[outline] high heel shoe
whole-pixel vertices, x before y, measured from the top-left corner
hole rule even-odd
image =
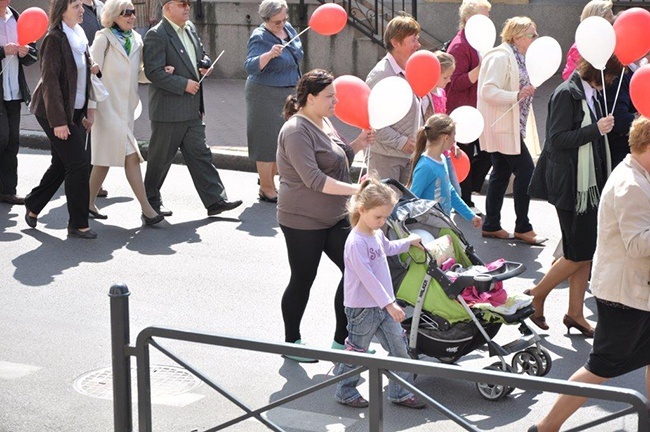
[[[25,220],[29,227],[34,228],[36,228],[37,224],[37,217],[31,216],[30,217],[30,212],[29,208],[26,207]]]
[[[542,315],[538,316],[533,315],[529,316],[529,318],[536,326],[543,330],[549,330],[549,327],[550,328],[546,322],[545,317]],[[522,292],[526,295],[532,296],[531,291],[532,290],[528,289]]]
[[[259,200],[271,203],[277,203],[278,198],[277,197],[272,197],[268,196],[263,192],[260,191],[259,194]]]
[[[142,220],[145,225],[150,225],[148,226],[154,225],[164,220],[164,216],[160,214],[158,214],[155,216],[150,218],[143,214],[142,213],[141,218]]]
[[[91,209],[89,209],[89,216],[94,219],[99,219],[103,220],[108,219],[108,216],[100,213]]]
[[[567,328],[567,334],[570,334],[570,329],[575,328],[582,333],[585,337],[589,338],[593,338],[596,330],[592,327],[587,328],[578,323],[574,319],[569,316],[565,314],[563,321],[564,324]]]

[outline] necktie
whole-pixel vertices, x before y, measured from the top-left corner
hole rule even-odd
[[[596,120],[598,120],[603,117],[603,113],[602,108],[600,101],[596,92],[595,91],[592,97],[592,98]]]

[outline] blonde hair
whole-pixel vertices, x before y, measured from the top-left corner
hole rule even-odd
[[[535,23],[528,17],[520,16],[510,18],[505,21],[501,36],[502,41],[507,43],[512,44],[516,38],[526,35],[528,29],[531,25],[536,27]]]
[[[459,8],[459,29],[464,28],[466,23],[472,16],[477,14],[480,7],[485,7],[489,12],[491,9],[491,5],[488,0],[464,0]]]
[[[421,29],[419,23],[411,16],[405,13],[402,13],[390,20],[385,30],[383,39],[385,48],[388,52],[392,52],[394,48],[392,44],[391,40],[395,39],[396,41],[401,43],[404,39],[410,36],[419,34]]]
[[[629,134],[629,138],[628,140],[631,153],[639,155],[645,152],[650,145],[650,119],[642,116],[633,121]]]
[[[353,227],[358,224],[360,217],[360,208],[362,207],[366,210],[370,210],[377,207],[387,205],[394,206],[398,201],[397,193],[390,187],[380,182],[375,176],[368,178],[361,183],[359,191],[350,198],[348,202],[347,207],[350,222]]]
[[[428,118],[424,126],[419,129],[417,135],[415,148],[411,163],[411,170],[408,183],[409,188],[413,179],[413,174],[419,160],[426,148],[428,142],[435,142],[443,135],[450,135],[455,133],[455,122],[446,114],[437,113]]]
[[[581,22],[587,18],[592,16],[605,17],[607,13],[612,11],[613,5],[612,0],[592,0],[584,6],[580,19]]]
[[[132,0],[106,0],[103,11],[101,17],[101,23],[103,27],[108,28],[112,27],[120,14],[129,6],[133,6]]]
[[[434,54],[438,60],[440,64],[441,68],[441,72],[444,72],[450,68],[455,68],[455,59],[452,55],[442,51],[434,51]]]

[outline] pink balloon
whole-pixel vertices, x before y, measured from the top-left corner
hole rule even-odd
[[[42,37],[46,33],[48,26],[48,16],[41,8],[35,7],[30,7],[21,14],[17,22],[18,45],[23,46],[36,41]]]
[[[423,97],[435,88],[439,79],[441,72],[440,62],[432,52],[425,50],[414,52],[407,61],[405,69],[405,76],[415,94],[419,97]]]
[[[333,83],[338,102],[335,106],[334,112],[339,119],[348,124],[365,130],[371,129],[369,121],[368,100],[371,91],[368,85],[358,77],[350,75],[344,75],[336,78]]]
[[[314,12],[310,18],[309,23],[310,28],[321,35],[329,36],[339,33],[346,26],[348,16],[344,8],[337,4],[333,3],[327,3],[318,7]]]

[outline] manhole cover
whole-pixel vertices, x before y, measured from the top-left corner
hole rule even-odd
[[[201,381],[184,369],[179,367],[164,365],[151,365],[150,370],[152,398],[174,396],[190,392],[201,385]],[[74,382],[73,386],[76,391],[84,395],[102,399],[112,399],[113,394],[112,381],[112,368],[109,367],[89,372],[81,376]],[[137,390],[136,377],[136,368],[131,368],[132,382],[132,389]]]

